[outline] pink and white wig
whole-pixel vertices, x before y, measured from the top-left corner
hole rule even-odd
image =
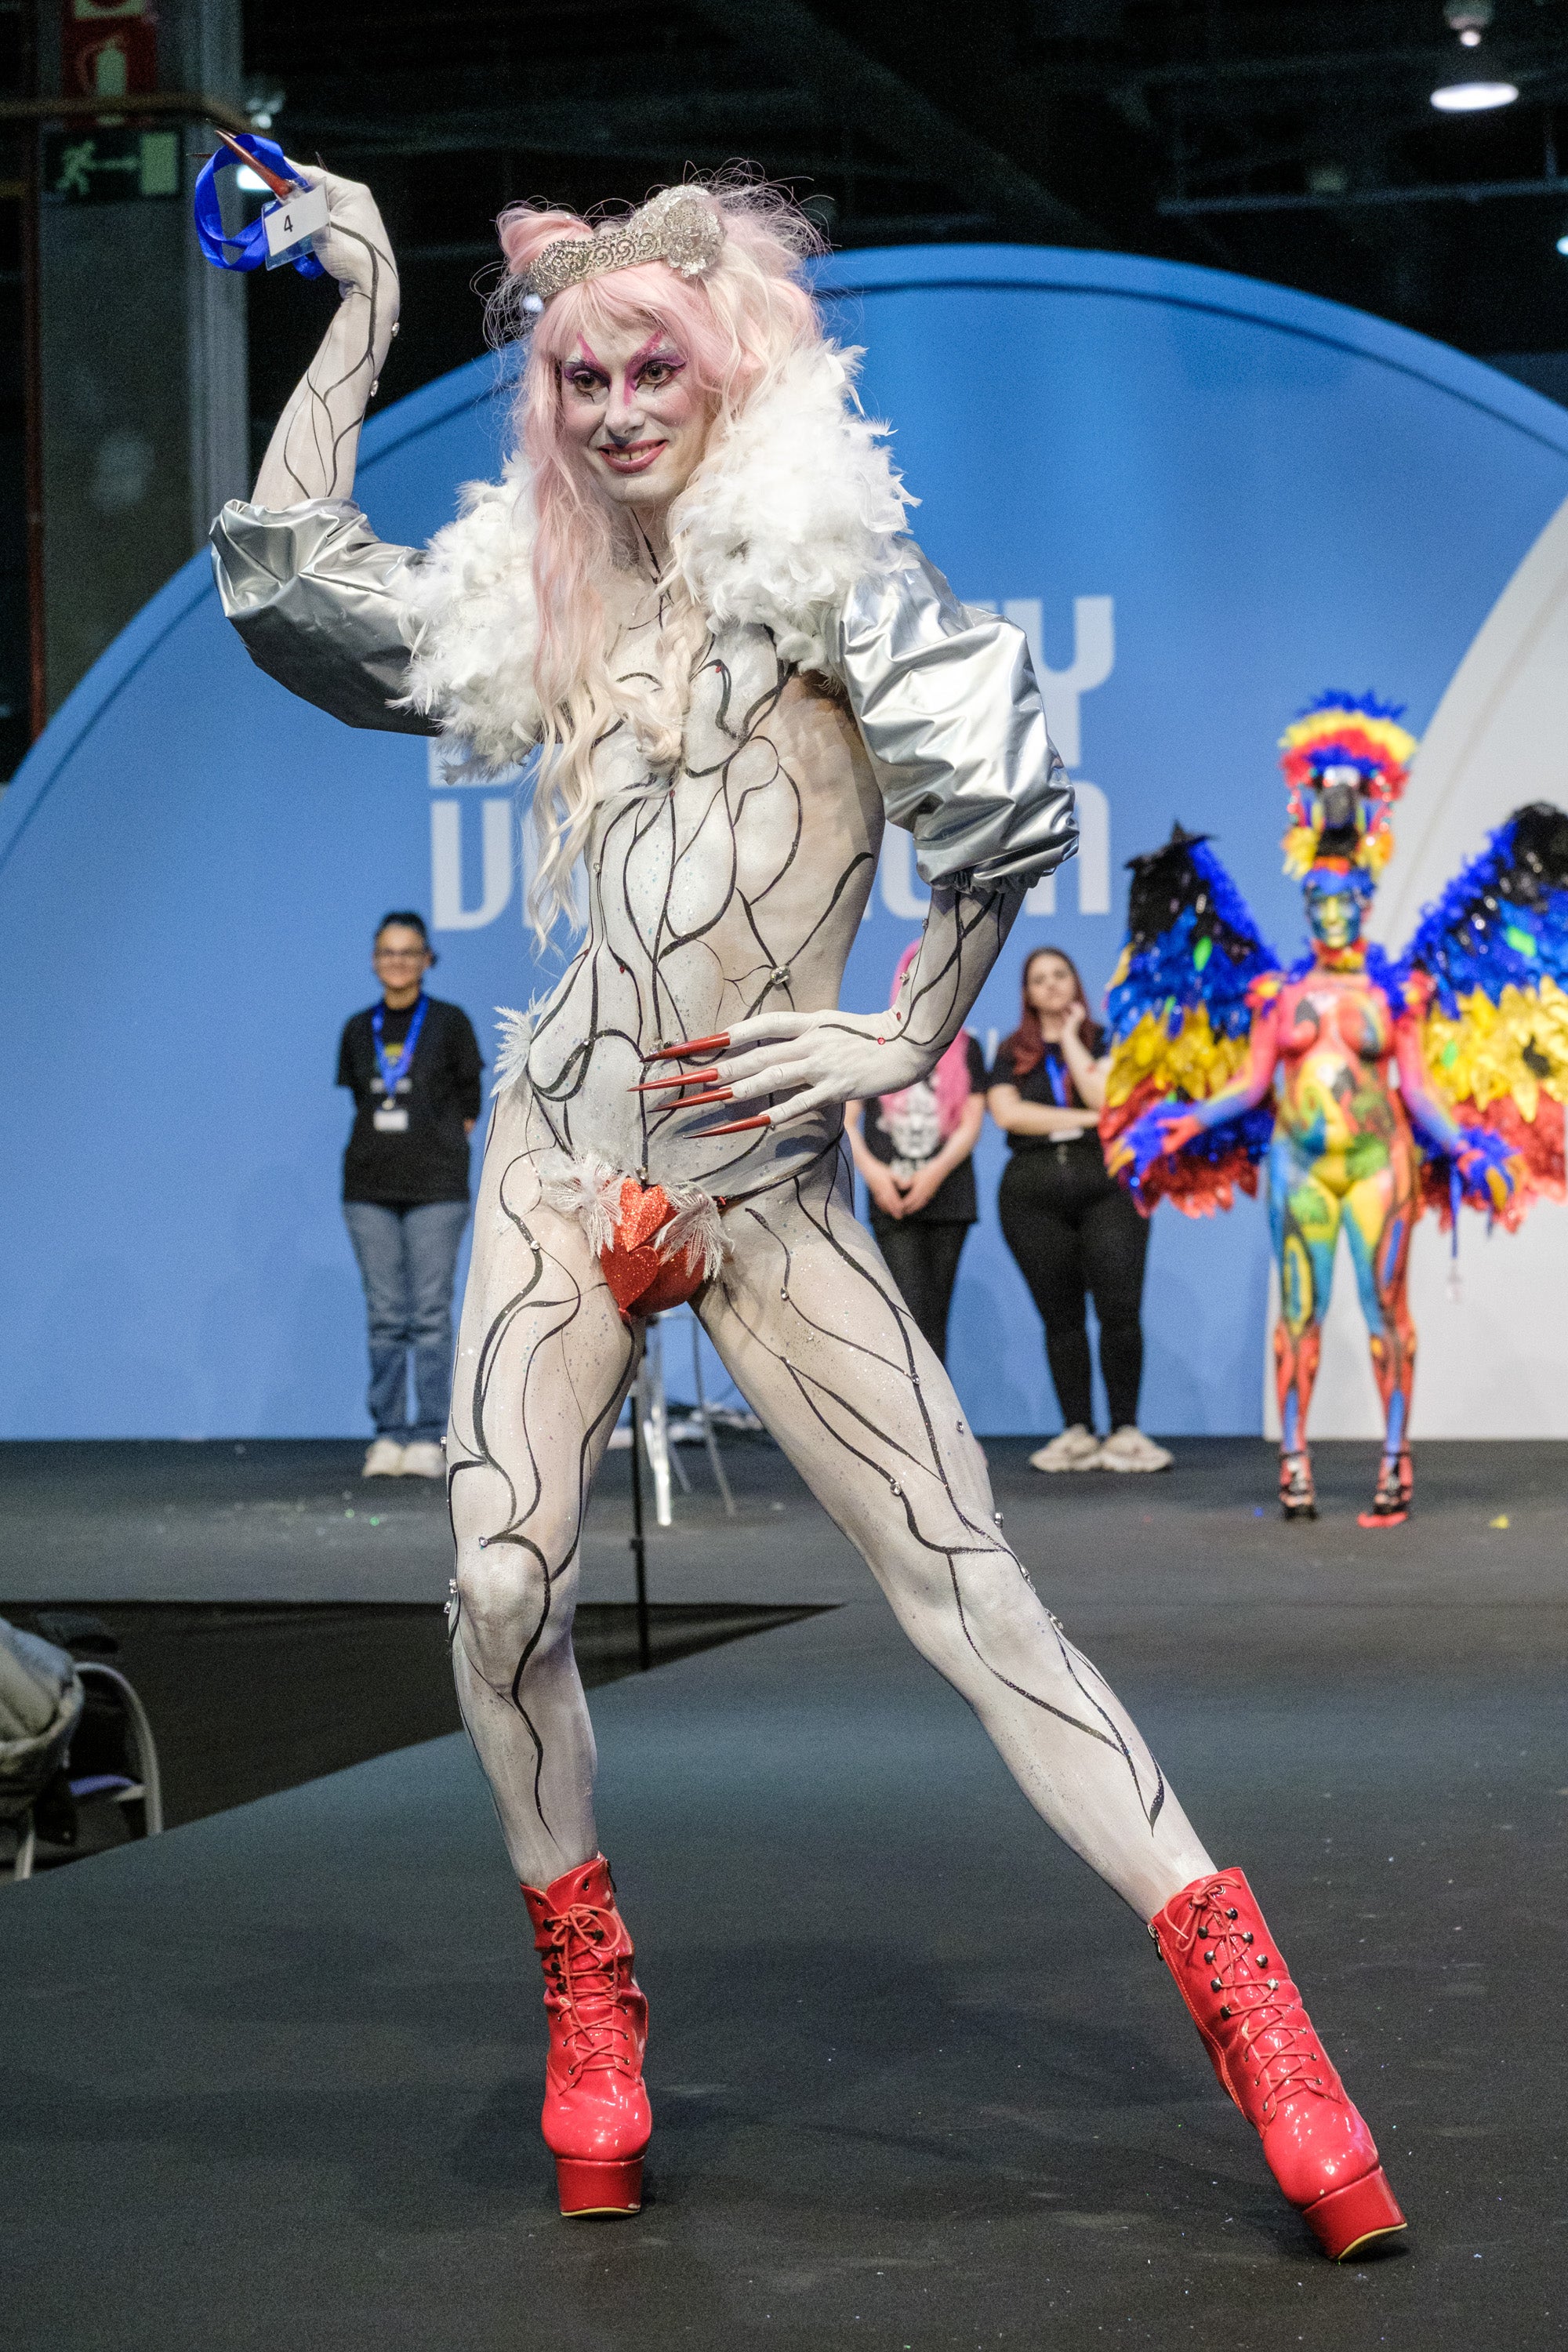
[[[935,1098],[939,1129],[944,1140],[952,1136],[963,1115],[972,1091],[968,1053],[969,1033],[962,1028],[936,1064],[930,1079]],[[889,1004],[896,1008],[904,979],[917,957],[921,943],[917,939],[906,948],[895,968]],[[894,1117],[901,1108],[906,1089],[879,1098]]]
[[[530,908],[540,933],[570,905],[569,880],[592,821],[594,745],[610,725],[626,721],[655,772],[669,772],[679,763],[692,670],[707,628],[673,562],[667,575],[664,676],[626,685],[608,676],[605,608],[600,588],[628,519],[599,496],[576,459],[563,428],[561,371],[584,332],[591,339],[610,328],[665,333],[687,361],[688,377],[706,396],[711,415],[703,462],[668,517],[671,543],[678,546],[681,506],[700,497],[702,475],[750,400],[773,382],[795,355],[823,342],[822,322],[803,280],[803,260],[822,247],[813,224],[781,191],[735,177],[706,184],[705,194],[722,217],[725,235],[719,259],[702,278],[686,278],[662,260],[603,273],[552,296],[531,331],[516,406],[518,439],[531,472],[537,522],[532,565],[539,632],[535,679],[545,723],[533,814],[540,852]],[[547,244],[594,234],[590,223],[564,210],[513,205],[497,222],[508,275],[491,299],[491,333],[528,331],[519,304],[520,280]]]

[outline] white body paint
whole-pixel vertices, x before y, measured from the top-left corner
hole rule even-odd
[[[584,1500],[635,1368],[640,1337],[619,1315],[581,1215],[554,1205],[591,1158],[647,1182],[694,1185],[721,1202],[725,1263],[696,1297],[696,1311],[738,1386],[868,1564],[912,1640],[973,1705],[1032,1805],[1145,1919],[1213,1867],[1128,1715],[1042,1604],[999,1528],[981,1451],[851,1204],[841,1106],[924,1076],[962,1025],[1050,847],[1005,881],[940,883],[931,890],[921,946],[894,1013],[837,1011],[842,971],[878,866],[885,797],[846,698],[793,664],[806,657],[786,633],[734,617],[716,627],[696,667],[679,771],[652,777],[624,726],[600,740],[588,856],[588,938],[531,1030],[523,1069],[499,1092],[486,1144],[447,1448],[458,1561],[453,1649],[459,1697],[520,1877],[540,1887],[595,1853],[594,1740],[570,1643]],[[943,708],[942,635],[962,648],[970,700],[1006,691],[1011,738],[1047,777],[1053,761],[1025,656],[967,621],[932,574],[909,573],[917,603],[889,639],[913,682],[880,695],[879,719],[909,774],[927,739],[905,717]],[[335,327],[268,452],[257,504],[346,496],[353,436],[335,412],[330,438],[301,424],[370,379]],[[658,1047],[726,1031],[722,1106],[680,1108],[680,1089],[635,1093]],[[610,601],[611,664],[659,666],[662,610],[653,583],[628,567]],[[772,1124],[723,1137],[714,1128],[767,1111]],[[969,793],[1001,772],[987,759],[971,761]]]

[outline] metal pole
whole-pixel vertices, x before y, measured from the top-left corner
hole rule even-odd
[[[27,611],[29,735],[34,741],[42,732],[47,719],[46,650],[40,257],[39,246],[39,124],[36,116],[24,115],[17,124],[24,162],[21,206],[22,352],[25,468],[25,564]],[[23,8],[25,104],[37,106],[37,43],[33,5]]]
[[[633,1557],[636,1583],[637,1624],[640,1671],[647,1671],[651,1665],[651,1656],[641,1470],[642,1424],[642,1380],[640,1371],[631,1396],[632,1419],[630,1460],[633,1530],[629,1547]]]

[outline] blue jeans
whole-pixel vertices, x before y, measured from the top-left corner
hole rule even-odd
[[[449,1411],[453,1349],[451,1307],[457,1255],[469,1212],[467,1202],[445,1202],[400,1207],[349,1201],[342,1209],[362,1276],[368,1311],[370,1376],[367,1403],[377,1434],[402,1444],[443,1438]],[[408,1419],[408,1351],[412,1350],[416,1417]]]

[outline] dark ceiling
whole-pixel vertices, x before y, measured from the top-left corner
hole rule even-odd
[[[1360,306],[1484,355],[1568,349],[1568,261],[1553,248],[1568,224],[1568,186],[1555,152],[1558,114],[1568,142],[1568,0],[1498,0],[1479,47],[1465,50],[1440,0],[674,0],[653,9],[622,0],[248,0],[246,53],[253,99],[284,93],[275,127],[287,146],[370,180],[381,197],[404,264],[405,327],[386,391],[405,391],[480,348],[480,312],[469,284],[494,255],[489,224],[504,203],[526,194],[584,205],[640,196],[662,180],[747,157],[815,202],[835,244],[1005,238],[1142,250],[1259,275]],[[1436,83],[1475,75],[1517,83],[1519,101],[1494,114],[1443,116],[1428,101]],[[279,341],[259,336],[254,392],[261,416],[275,411],[308,336],[296,318]],[[258,284],[255,299],[281,328],[274,288]]]

